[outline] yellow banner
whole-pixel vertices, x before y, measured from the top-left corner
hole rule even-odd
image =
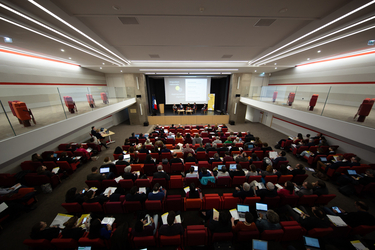
[[[215,94],[209,94],[208,97],[209,97],[208,104],[208,110],[212,110],[212,111],[214,110],[215,100]]]

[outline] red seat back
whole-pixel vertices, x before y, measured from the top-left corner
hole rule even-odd
[[[327,236],[333,232],[333,229],[330,227],[326,228],[315,228],[308,231],[306,235],[310,237],[317,238],[323,237]]]
[[[316,205],[326,205],[337,196],[334,194],[329,194],[327,195],[320,195],[315,202]]]
[[[77,203],[79,202],[76,202],[72,203],[62,203],[61,206],[65,208],[68,214],[69,213],[83,213],[83,209],[81,205],[81,204]]]
[[[271,240],[276,241],[280,241],[282,239],[284,232],[284,230],[282,229],[278,229],[276,230],[264,230],[261,234],[261,239],[264,240],[270,241]]]
[[[99,202],[89,203],[84,202],[83,204],[82,202],[82,206],[85,213],[92,213],[90,212],[99,213],[103,213],[104,211],[102,206]]]
[[[143,209],[142,206],[141,202],[139,201],[126,201],[126,199],[123,203],[123,209],[125,213],[134,212],[139,211]]]
[[[203,209],[208,210],[209,210],[214,208],[218,210],[221,209],[221,197],[217,194],[206,194],[203,198]]]
[[[180,246],[182,243],[182,239],[181,235],[170,236],[166,236],[162,235],[159,237],[160,247],[170,245],[176,246]]]
[[[191,226],[187,226],[185,233],[185,244],[188,246],[194,246],[207,245],[208,241],[208,235],[207,228],[203,225],[189,225]]]
[[[109,202],[104,203],[104,210],[106,214],[120,214],[124,213],[123,209],[122,202],[118,201],[114,202],[107,201]]]
[[[133,236],[132,241],[134,248],[140,249],[140,248],[156,246],[155,236],[144,236],[142,237],[134,237]]]
[[[317,94],[313,94],[310,100],[309,106],[316,106],[316,105],[318,98],[319,95]]]

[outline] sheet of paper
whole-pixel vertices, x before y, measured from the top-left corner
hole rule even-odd
[[[239,220],[239,218],[238,214],[237,209],[231,209],[230,212],[232,216],[235,220]]]
[[[354,246],[356,250],[368,250],[368,248],[363,245],[359,240],[354,240],[356,241],[350,241],[353,246]]]
[[[88,191],[91,191],[95,192],[99,189],[95,187],[91,187]]]
[[[273,159],[277,158],[277,154],[278,155],[276,151],[270,151],[269,154],[269,158]]]
[[[121,180],[123,180],[123,178],[124,177],[120,176],[114,179],[117,183]]]
[[[298,213],[300,214],[304,212],[302,211],[296,207],[294,207],[293,210]]]
[[[280,189],[283,189],[284,187],[277,183],[278,184],[275,184],[276,187]]]
[[[56,174],[57,174],[60,168],[58,167],[56,167],[52,169],[52,172]]]
[[[161,216],[163,224],[165,225],[169,223],[167,223],[167,218],[169,213],[167,213],[169,212],[165,213]],[[175,218],[175,223],[181,223],[181,219],[180,215],[177,215]]]
[[[184,188],[185,193],[186,193],[190,191],[190,187],[188,186]]]
[[[68,221],[72,216],[73,218],[73,215],[64,214],[60,213],[59,212],[52,222],[50,226],[50,227],[55,226],[57,226],[61,228],[64,228],[63,224]]]
[[[316,171],[312,168],[306,167],[305,169],[311,172],[315,172]]]
[[[336,226],[339,227],[343,227],[348,225],[340,218],[342,217],[331,215],[327,215],[327,216],[332,223]]]
[[[4,202],[3,201],[0,205],[0,212],[1,212],[8,208],[7,204]]]
[[[139,187],[139,193],[146,193],[146,187]]]
[[[219,221],[219,212],[215,209],[213,209],[213,216],[214,220]]]
[[[109,224],[112,226],[112,225],[115,220],[115,218],[111,217],[104,217],[101,223],[102,224],[104,225]]]
[[[118,187],[110,187],[106,188],[106,189],[103,194],[105,195],[109,195],[108,194],[110,190],[112,195],[113,194],[117,188]]]

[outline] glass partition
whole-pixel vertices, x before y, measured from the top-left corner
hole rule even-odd
[[[305,85],[295,86],[291,85],[283,86],[258,86],[250,87],[249,96],[251,99],[271,103],[289,108],[337,119],[364,126],[375,128],[375,105],[372,105],[375,99],[375,85],[369,84],[357,84],[355,85]],[[366,98],[370,100],[366,103]]]
[[[44,126],[88,112],[134,97],[134,88],[108,87],[104,86],[92,87],[55,87],[51,86],[35,87],[28,88],[23,86],[0,86],[0,127],[2,132],[0,134],[0,141]]]

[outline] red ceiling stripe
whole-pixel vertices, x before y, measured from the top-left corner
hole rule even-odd
[[[45,60],[61,63],[70,65],[75,66],[81,66],[79,65],[75,64],[62,61],[46,58],[33,55],[26,54],[18,52],[11,51],[2,49],[0,49],[0,52],[8,53],[22,56],[25,56],[33,58]]]
[[[348,84],[375,84],[375,82],[324,82],[320,83],[290,83],[274,84],[270,84],[267,86],[276,85],[336,85],[343,84],[341,85]]]
[[[49,86],[108,86],[105,84],[79,84],[57,83],[25,83],[7,82],[0,82],[0,85],[32,85]]]
[[[371,52],[367,52],[351,55],[345,56],[334,58],[323,60],[313,62],[302,64],[296,65],[296,67],[304,66],[313,64],[325,62],[338,60],[343,59],[355,57],[360,56],[366,55],[373,54],[375,53],[375,51],[369,51]]]

